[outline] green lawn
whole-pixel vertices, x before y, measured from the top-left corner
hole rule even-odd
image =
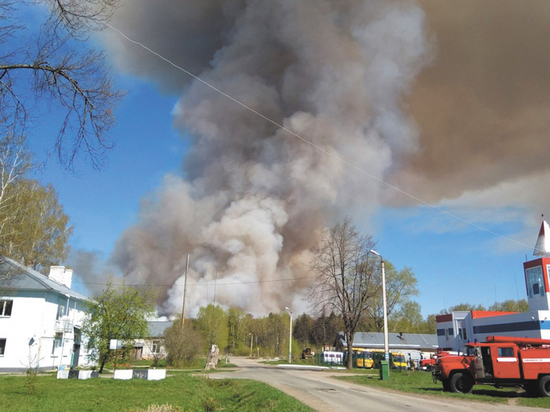
[[[440,382],[433,383],[431,373],[422,371],[393,371],[392,369],[390,379],[386,381],[380,381],[378,372],[370,374],[363,374],[359,376],[335,376],[336,378],[356,383],[407,392],[429,395],[442,396],[452,398],[459,398],[467,400],[488,402],[495,403],[508,403],[511,398],[516,398],[518,405],[537,407],[550,408],[550,398],[531,398],[521,390],[513,388],[508,388],[498,389],[491,386],[475,385],[471,394],[459,394],[444,392]]]
[[[22,411],[144,411],[151,405],[163,405],[168,404],[180,408],[184,411],[310,411],[313,410],[266,384],[245,380],[217,380],[206,377],[194,377],[187,374],[179,374],[160,381],[133,380],[125,381],[108,378],[99,378],[87,380],[58,380],[53,376],[38,376],[31,385],[25,376],[8,376],[0,377],[0,410],[15,412]]]

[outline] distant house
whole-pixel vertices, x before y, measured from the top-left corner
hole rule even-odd
[[[435,353],[438,347],[438,340],[436,334],[423,334],[401,333],[388,333],[389,352],[401,352],[407,357],[410,353],[415,360],[420,357],[421,353],[424,357],[428,357],[432,354]],[[353,349],[384,350],[384,334],[373,332],[358,332],[354,334]],[[336,350],[343,352],[347,350],[347,344],[344,335],[341,331],[338,333],[335,345]]]
[[[147,337],[135,341],[132,356],[135,359],[161,359],[166,357],[167,353],[164,344],[164,333],[166,329],[173,325],[173,321],[150,321],[148,324],[149,333]]]
[[[42,371],[80,365],[86,365],[90,363],[88,354],[84,347],[80,331],[86,312],[87,297],[71,289],[72,270],[61,266],[51,267],[50,274],[46,276],[5,257],[0,257],[0,371],[23,371],[32,367]]]

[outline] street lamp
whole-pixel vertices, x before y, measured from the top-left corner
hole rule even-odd
[[[383,310],[384,332],[384,342],[385,360],[389,362],[389,344],[388,335],[387,312],[386,292],[385,275],[384,258],[376,251],[371,249],[369,252],[374,254],[380,257],[381,262],[382,280],[383,302]]]
[[[288,360],[289,364],[291,363],[292,347],[292,312],[290,308],[286,307],[285,308],[289,313],[290,317],[290,321],[289,340],[289,349]]]

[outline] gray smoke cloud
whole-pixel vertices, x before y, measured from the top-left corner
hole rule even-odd
[[[80,249],[71,252],[68,259],[68,266],[72,268],[74,272],[73,279],[73,290],[79,283],[79,289],[84,288],[88,293],[92,297],[100,295],[105,289],[105,284],[106,280],[112,280],[114,285],[120,283],[120,281],[115,281],[116,277],[114,273],[118,272],[113,268],[109,267],[103,254],[99,252],[91,252]]]
[[[543,0],[530,0],[527,7],[514,0],[468,0],[457,2],[433,0],[420,0],[419,3],[425,11],[429,37],[436,39],[437,57],[419,76],[406,100],[409,112],[420,129],[418,151],[407,153],[393,178],[397,185],[422,196],[427,201],[436,202],[446,199],[458,199],[465,196],[472,202],[473,193],[480,193],[480,204],[484,204],[485,191],[491,191],[494,206],[513,205],[534,205],[535,228],[540,224],[540,213],[547,212],[550,199],[547,191],[539,189],[535,197],[530,194],[541,177],[550,175],[550,164],[547,159],[548,134],[550,129],[550,99],[550,2]],[[495,193],[498,187],[502,193]]]
[[[181,309],[185,255],[191,254],[189,306],[195,309],[214,300],[223,305],[237,306],[253,313],[263,314],[292,305],[297,310],[306,306],[301,299],[309,282],[310,249],[316,244],[320,231],[344,213],[361,211],[366,220],[387,197],[381,185],[283,130],[114,34],[107,41],[120,68],[158,83],[163,90],[182,93],[174,113],[174,124],[193,139],[185,163],[184,176],[167,176],[161,189],[143,201],[139,222],[122,235],[112,257],[130,283],[166,285],[160,313],[178,313]],[[425,14],[415,2],[378,0],[234,1],[161,1],[133,0],[119,10],[112,25],[238,100],[327,151],[341,157],[378,177],[391,176],[399,159],[417,149],[418,131],[403,109],[402,102],[416,76],[431,57],[431,47],[425,33]]]

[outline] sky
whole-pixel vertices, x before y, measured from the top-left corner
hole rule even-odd
[[[321,230],[350,215],[359,230],[377,241],[376,250],[399,269],[410,266],[418,280],[419,296],[413,298],[421,305],[423,317],[460,303],[490,305],[497,301],[526,298],[522,262],[531,259],[543,213],[548,215],[550,164],[547,160],[550,99],[550,7],[545,0],[529,0],[530,8],[515,0],[411,1],[273,1],[268,4],[234,0],[159,1],[132,0],[117,10],[108,29],[89,40],[104,48],[118,88],[127,92],[114,111],[118,122],[110,133],[117,146],[108,152],[106,166],[99,172],[82,163],[76,176],[50,160],[36,177],[54,186],[74,228],[71,257],[66,263],[75,269],[74,287],[90,294],[101,290],[109,274],[123,275],[129,284],[161,285],[159,315],[180,313],[185,256],[190,254],[189,312],[213,301],[261,315],[292,307],[297,314],[309,310],[304,296],[312,279],[307,265]],[[29,142],[38,159],[49,147],[37,132]],[[40,135],[55,131],[55,112],[40,129]]]

